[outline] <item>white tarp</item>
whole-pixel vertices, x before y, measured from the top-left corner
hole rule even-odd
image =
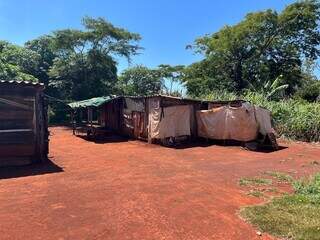
[[[209,110],[202,111],[198,111],[197,115],[198,135],[201,137],[214,139],[225,140],[230,139],[240,141],[251,141],[256,139],[259,131],[259,125],[262,125],[263,131],[266,132],[270,130],[271,122],[269,126],[267,121],[270,121],[270,112],[269,115],[269,119],[266,119],[266,114],[265,109],[259,108],[259,121],[257,120],[256,115],[255,107],[248,103],[243,103],[241,107],[221,106],[223,107],[216,108]]]
[[[153,139],[161,139],[169,137],[187,136],[191,135],[190,125],[191,107],[187,105],[174,106],[161,108],[159,106],[159,102],[154,101],[150,103],[151,107],[150,106],[149,121],[149,136]]]

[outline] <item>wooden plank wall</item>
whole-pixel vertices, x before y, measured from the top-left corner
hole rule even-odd
[[[38,161],[46,158],[48,150],[48,139],[47,116],[42,90],[34,87],[16,86],[11,86],[10,84],[7,86],[1,86],[0,91],[0,166],[1,164],[1,160],[8,162],[8,158],[12,157],[15,158],[25,157],[32,158]]]

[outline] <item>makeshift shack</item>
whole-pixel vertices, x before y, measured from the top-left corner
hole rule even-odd
[[[197,136],[196,115],[196,110],[207,109],[207,104],[200,101],[189,99],[160,95],[151,95],[153,96],[137,97],[123,97],[123,125],[122,132],[132,137],[140,139],[148,140],[148,142],[164,141],[170,139],[170,141],[177,141],[183,138],[194,138]]]
[[[218,140],[234,140],[242,142],[248,142],[260,139],[262,144],[267,140],[269,140],[271,145],[276,148],[277,148],[275,140],[275,132],[271,124],[271,112],[264,108],[252,104],[248,102],[240,101],[231,104],[225,104],[217,102],[209,103],[209,110],[197,111],[198,136],[204,138]]]
[[[45,101],[43,92],[44,88],[43,84],[20,81],[5,81],[1,80],[0,83],[0,165],[22,165],[31,163],[44,161],[47,159],[48,149],[48,138],[47,113],[47,105]]]
[[[73,127],[73,134],[79,134],[84,133],[88,135],[94,137],[98,135],[103,135],[107,130],[108,126],[112,125],[112,124],[116,125],[119,123],[119,119],[112,119],[117,115],[113,110],[119,109],[113,103],[114,98],[106,96],[108,97],[98,97],[80,101],[74,102],[68,104],[71,110],[71,119]]]
[[[149,142],[175,143],[182,140],[189,139],[195,139],[199,137],[208,139],[225,140],[235,140],[243,142],[248,142],[256,140],[261,135],[265,137],[274,133],[271,124],[271,116],[269,111],[241,100],[231,101],[203,101],[169,96],[161,95],[153,95],[151,96],[121,96],[112,98],[108,97],[95,98],[69,104],[70,107],[76,111],[85,112],[87,116],[84,124],[87,134],[97,132],[97,129],[116,132],[115,133],[137,139],[145,140]],[[94,121],[92,116],[96,116]]]
[[[87,134],[94,133],[97,129],[110,131],[133,138],[144,140],[151,142],[170,138],[175,141],[180,137],[197,137],[196,114],[196,110],[207,109],[207,104],[200,101],[160,95],[154,95],[152,96],[141,96],[137,97],[133,96],[107,97],[95,98],[68,104],[73,109],[72,116],[75,132],[87,132]]]

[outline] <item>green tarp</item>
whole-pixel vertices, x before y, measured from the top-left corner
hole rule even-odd
[[[70,103],[67,105],[74,109],[79,108],[94,107],[98,107],[102,105],[107,102],[111,101],[112,99],[111,97],[108,96],[104,97],[98,97],[85,100]]]

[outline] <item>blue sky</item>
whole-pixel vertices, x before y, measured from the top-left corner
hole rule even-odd
[[[189,64],[201,59],[189,50],[185,50],[185,46],[192,43],[199,36],[217,31],[226,24],[234,24],[242,19],[249,12],[270,8],[280,10],[294,1],[284,0],[192,0],[160,0],[156,1],[148,0],[60,0],[53,1],[44,0],[0,0],[0,39],[9,41],[21,45],[26,41],[58,29],[71,28],[81,28],[81,18],[86,15],[94,17],[104,17],[115,25],[123,27],[131,31],[140,33],[142,37],[141,46],[145,48],[141,55],[134,57],[133,64],[142,64],[152,68],[160,64]],[[120,71],[128,66],[125,60],[119,60],[119,67]]]

